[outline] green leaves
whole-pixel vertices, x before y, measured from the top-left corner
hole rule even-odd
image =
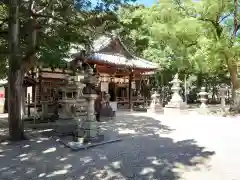
[[[139,55],[158,63],[161,67],[161,71],[190,73],[201,74],[207,74],[212,77],[224,74],[227,76],[227,59],[237,62],[239,58],[240,44],[235,41],[232,37],[233,23],[233,2],[229,0],[219,0],[215,1],[207,0],[196,1],[188,0],[181,1],[177,0],[164,0],[150,8],[138,7],[126,7],[120,10],[119,16],[122,23],[122,27],[121,31],[124,38],[131,46],[133,46],[132,50]]]
[[[37,60],[48,66],[65,66],[64,59],[69,57],[69,52],[72,48],[73,45],[80,46],[88,50],[91,44],[92,40],[96,38],[96,37],[119,27],[119,23],[116,12],[115,10],[131,0],[103,0],[96,5],[91,4],[89,0],[35,0],[33,1],[24,1],[20,7],[20,43],[21,55],[24,59],[29,52],[36,51]],[[3,1],[0,5],[0,62],[0,73],[5,75],[6,69],[4,65],[7,64],[7,33],[8,29],[7,8],[8,4]],[[34,32],[37,32],[36,41],[36,45],[30,40]],[[138,44],[144,44],[144,41],[139,41]],[[35,58],[31,56],[28,60]],[[34,20],[34,24],[29,23]],[[38,51],[35,45],[40,49]]]

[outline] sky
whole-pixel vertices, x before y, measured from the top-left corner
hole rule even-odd
[[[136,3],[140,4],[144,4],[146,6],[150,6],[155,2],[157,1],[155,0],[136,0]],[[90,1],[94,4],[99,1],[97,0],[92,0]]]
[[[146,6],[151,6],[154,2],[155,4],[156,0],[137,0],[137,3],[142,4],[144,4]]]
[[[144,4],[146,6],[151,6],[154,2],[155,4],[156,0],[137,0],[137,3],[142,4]]]

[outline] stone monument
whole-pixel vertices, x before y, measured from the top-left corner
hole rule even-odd
[[[178,79],[178,75],[177,73],[174,77],[174,78],[170,83],[172,84],[172,88],[171,89],[173,93],[172,97],[171,99],[165,107],[164,110],[164,114],[167,113],[173,113],[173,111],[177,113],[180,113],[181,110],[185,110],[187,107],[186,103],[183,102],[182,98],[179,93],[180,89],[181,89],[180,86],[181,81]]]
[[[154,92],[151,96],[152,101],[151,102],[150,106],[148,110],[148,112],[153,113],[158,113],[163,112],[163,108],[161,103],[160,100],[160,94],[156,91],[154,91]]]

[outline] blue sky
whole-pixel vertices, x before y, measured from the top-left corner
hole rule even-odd
[[[142,4],[144,4],[146,6],[151,6],[154,2],[155,4],[156,0],[137,0],[137,3]]]
[[[142,4],[144,4],[146,6],[151,6],[154,2],[155,4],[156,0],[137,0],[137,3]]]
[[[144,4],[146,6],[150,6],[155,2],[157,1],[155,0],[136,0],[136,3],[140,4]],[[99,1],[97,0],[92,0],[90,1],[94,4]]]

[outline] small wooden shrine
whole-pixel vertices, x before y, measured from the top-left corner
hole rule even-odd
[[[91,65],[95,65],[97,73],[99,77],[99,88],[101,91],[110,95],[110,103],[113,109],[116,110],[121,107],[127,105],[129,109],[132,109],[134,105],[140,104],[144,104],[146,100],[141,90],[142,84],[148,85],[149,75],[153,73],[158,67],[157,65],[151,62],[141,58],[135,56],[130,53],[119,37],[114,37],[102,36],[95,41],[94,40],[92,54],[84,61]],[[73,54],[74,61],[78,60],[80,53],[75,53],[77,54]]]
[[[129,52],[119,37],[102,36],[93,42],[93,48],[89,56],[84,57],[84,62],[90,66],[95,67],[97,78],[98,76],[98,87],[101,92],[110,95],[110,105],[115,112],[119,108],[127,106],[131,110],[135,104],[143,104],[146,102],[146,98],[141,90],[143,83],[148,84],[149,75],[155,71],[158,67],[157,65],[146,60],[136,57]],[[73,70],[70,70],[69,66],[75,67],[74,66],[82,56],[80,56],[81,52],[72,54],[71,62],[66,62],[70,65],[65,68],[56,68],[38,67],[26,74],[25,83],[26,90],[24,93],[25,100],[24,101],[29,113],[32,108],[36,109],[40,108],[48,113],[56,111],[55,110],[56,101],[60,102],[61,106],[66,106],[66,100],[69,102],[74,99],[78,93],[76,88],[73,85],[69,86],[69,82],[80,77],[76,77]],[[71,114],[71,111],[64,114]]]

